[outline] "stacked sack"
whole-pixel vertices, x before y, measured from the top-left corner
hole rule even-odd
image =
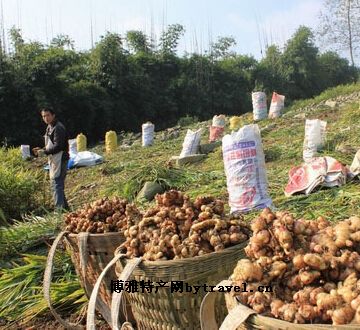
[[[224,130],[225,124],[225,116],[223,115],[215,115],[213,118],[212,122],[212,126],[210,126],[209,139],[209,143],[217,141],[222,138]]]

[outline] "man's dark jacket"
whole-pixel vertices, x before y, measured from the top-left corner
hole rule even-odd
[[[61,151],[63,151],[62,160],[64,161],[69,159],[69,154],[68,152],[69,148],[68,141],[68,137],[66,129],[62,123],[56,120],[54,124],[52,125],[48,125],[45,133],[50,139],[53,144],[53,148],[47,148],[45,149],[45,153],[46,155],[55,154]]]

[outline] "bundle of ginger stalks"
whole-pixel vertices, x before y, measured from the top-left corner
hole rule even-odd
[[[146,210],[141,219],[128,217],[128,225],[124,233],[126,240],[120,247],[120,251],[126,254],[128,258],[139,257],[150,261],[179,259],[200,256],[208,253],[221,251],[226,248],[246,241],[249,237],[251,232],[249,227],[241,218],[231,218],[224,214],[224,202],[209,196],[198,197],[193,201],[181,192],[176,190],[171,190],[163,194],[156,196],[156,205]]]
[[[248,292],[231,293],[242,303],[263,315],[278,318],[289,322],[300,323],[318,323],[338,325],[343,324],[360,324],[360,254],[360,218],[355,216],[333,225],[322,217],[314,221],[309,221],[301,219],[294,219],[292,215],[286,212],[279,212],[273,213],[268,209],[264,209],[260,215],[251,222],[253,233],[245,250],[249,259],[240,259],[231,277],[234,285],[241,285],[246,282]],[[256,292],[259,285],[271,286],[273,292]]]

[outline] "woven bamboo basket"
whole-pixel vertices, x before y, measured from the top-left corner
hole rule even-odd
[[[59,315],[52,308],[49,294],[51,278],[51,272],[54,254],[58,244],[63,241],[66,248],[70,253],[72,261],[81,284],[85,291],[86,295],[90,298],[92,292],[95,284],[98,278],[106,266],[111,260],[117,247],[124,242],[124,236],[118,232],[113,233],[95,234],[84,233],[76,234],[61,232],[55,241],[49,253],[47,267],[44,280],[44,289],[45,297],[48,298],[48,304],[56,319],[66,327],[69,328],[73,327],[63,320],[67,325],[63,324],[59,319]],[[102,315],[107,322],[111,325],[111,280],[117,279],[114,269],[110,269],[107,273],[98,291],[98,295],[96,301],[96,308]],[[127,304],[127,318],[133,319],[130,306],[131,305]],[[120,318],[124,319],[123,314]]]
[[[119,276],[119,280],[128,281],[132,280],[149,282],[158,287],[158,282],[166,282],[168,287],[158,288],[158,292],[144,292],[129,293],[129,300],[138,329],[154,330],[167,329],[200,329],[199,311],[201,302],[206,292],[203,287],[196,294],[185,291],[185,285],[211,285],[215,286],[219,279],[230,276],[237,261],[244,257],[244,248],[247,242],[217,252],[197,257],[167,261],[143,261],[139,258],[133,259],[126,259],[125,255],[120,255],[116,264],[116,272]],[[114,330],[119,329],[118,318],[121,297],[121,293],[114,293],[112,305],[112,326]],[[226,315],[225,301],[219,302],[216,312],[217,319],[221,321]],[[184,287],[184,292],[171,292],[170,281],[183,281]]]
[[[270,317],[260,315],[250,308],[240,303],[234,296],[229,293],[225,293],[225,299],[227,308],[229,312],[219,329],[214,315],[214,311],[216,296],[214,293],[208,293],[204,298],[201,305],[200,315],[201,321],[201,330],[252,330],[256,329],[263,330],[313,330],[317,329],[328,330],[351,330],[360,329],[360,324],[354,325],[339,325],[335,326],[328,324],[297,324]],[[216,287],[221,286],[231,285],[231,281],[226,280],[219,283]]]

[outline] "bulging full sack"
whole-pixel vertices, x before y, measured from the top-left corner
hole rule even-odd
[[[198,151],[200,143],[202,131],[202,129],[198,129],[197,131],[193,131],[189,129],[188,129],[186,135],[184,139],[182,150],[180,156],[181,157],[185,157],[199,153],[198,152]]]
[[[30,150],[30,146],[28,145],[21,145],[20,148],[22,156],[22,159],[27,160],[25,159],[31,158]]]
[[[74,139],[70,139],[68,140],[69,148],[69,152],[70,158],[76,157],[74,156],[76,155],[78,151],[77,150],[77,140],[76,138]]]
[[[81,133],[79,134],[78,134],[76,139],[77,147],[77,152],[81,152],[86,151],[87,147],[87,140],[86,136],[82,133]]]
[[[270,108],[269,113],[269,118],[276,118],[281,116],[282,115],[282,111],[284,107],[284,104],[285,96],[278,94],[275,92],[273,92]]]
[[[255,209],[271,206],[272,201],[268,194],[268,185],[265,164],[265,159],[261,139],[259,127],[256,125],[246,125],[237,131],[225,136],[222,140],[222,146],[224,165],[227,182],[227,187],[229,195],[229,204],[231,208],[231,213],[236,211],[245,212]]]
[[[115,131],[107,131],[105,137],[105,148],[107,153],[111,153],[115,151],[117,147],[117,135]]]
[[[209,129],[209,142],[215,142],[221,139],[223,135],[224,129],[224,127],[214,126],[210,126]]]
[[[265,119],[267,116],[267,109],[266,94],[263,92],[253,92],[252,95],[253,113],[253,117],[255,121]]]
[[[325,140],[326,131],[326,127],[327,123],[318,119],[312,120],[306,120],[305,127],[305,135],[303,147],[303,158],[305,162],[309,162],[312,158],[317,156],[317,151],[322,148]]]
[[[145,147],[152,145],[154,140],[154,124],[150,123],[152,122],[147,122],[142,125],[142,146]]]
[[[239,129],[241,125],[241,117],[237,116],[234,116],[230,118],[230,129],[233,130]]]
[[[215,115],[213,118],[212,122],[212,126],[217,127],[224,127],[225,125],[225,115]]]

